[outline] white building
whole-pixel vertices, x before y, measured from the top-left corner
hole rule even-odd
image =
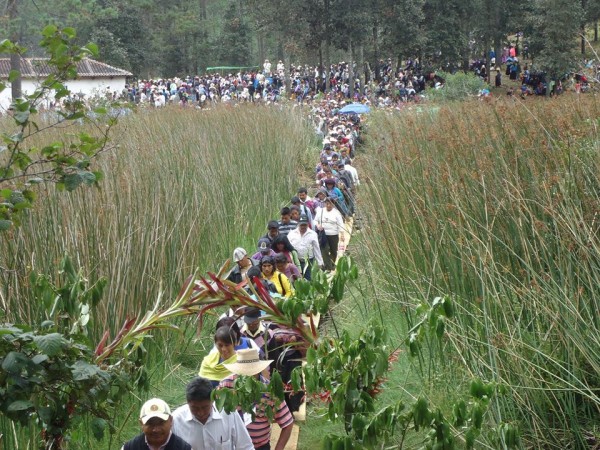
[[[126,83],[126,78],[133,75],[129,72],[101,62],[86,58],[77,63],[77,79],[70,80],[65,83],[71,93],[84,97],[115,92],[121,95]],[[48,58],[22,58],[21,65],[22,91],[24,95],[32,93],[51,72],[51,67],[47,64]],[[10,71],[10,58],[0,58],[0,79],[6,83],[7,87],[0,94],[0,115],[4,114],[10,105],[12,97],[10,83],[7,82]]]

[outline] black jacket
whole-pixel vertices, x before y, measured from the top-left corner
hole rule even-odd
[[[186,442],[181,438],[174,434],[172,434],[167,445],[163,450],[191,450],[191,445]],[[145,440],[145,435],[142,433],[135,438],[131,440],[124,444],[124,450],[150,450]]]
[[[227,280],[237,284],[241,283],[243,281],[239,265],[236,264],[234,268],[233,268],[227,277]],[[259,262],[255,260],[250,258],[251,261],[253,266],[257,266]]]

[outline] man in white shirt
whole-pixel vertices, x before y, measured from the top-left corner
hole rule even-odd
[[[301,265],[301,270],[305,279],[310,281],[311,277],[311,265],[316,260],[319,266],[323,266],[323,260],[318,240],[318,236],[316,232],[312,230],[308,227],[308,220],[306,216],[301,216],[297,228],[289,232],[288,239],[297,252]]]
[[[186,396],[187,404],[176,409],[173,413],[173,433],[181,437],[196,450],[210,450],[214,449],[229,450],[254,450],[253,444],[243,421],[237,412],[226,413],[222,410],[218,412],[211,399],[212,385],[209,380],[201,377],[196,377],[186,386]]]

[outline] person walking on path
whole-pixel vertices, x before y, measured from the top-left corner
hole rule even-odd
[[[286,299],[294,294],[294,289],[286,275],[276,270],[274,257],[266,256],[260,260],[260,267],[264,278],[274,284],[279,294]]]
[[[249,257],[245,249],[239,247],[234,250],[233,255],[233,259],[236,265],[231,271],[227,277],[228,280],[238,284],[244,280],[244,276],[250,268],[258,264],[258,260],[252,259]]]
[[[323,256],[325,270],[331,271],[335,270],[335,267],[340,239],[340,233],[345,231],[344,220],[339,210],[334,207],[334,200],[328,196],[325,201],[325,207],[318,209],[315,215],[315,222],[318,230],[324,230],[327,237],[327,242],[321,246],[321,252]]]
[[[311,280],[311,266],[315,260],[321,268],[324,263],[318,240],[318,236],[316,232],[308,227],[308,220],[305,216],[300,218],[298,226],[295,230],[290,231],[288,238],[292,246],[297,250],[301,268],[301,273],[306,280]]]
[[[173,419],[169,405],[164,401],[157,398],[153,398],[144,403],[141,409],[139,420],[142,429],[142,433],[124,444],[121,450],[151,450],[155,449],[166,450],[195,450],[192,446],[183,439],[172,432]]]
[[[247,429],[250,435],[253,444],[256,450],[270,450],[271,425],[265,411],[269,407],[274,409],[274,420],[282,429],[274,450],[284,450],[287,443],[291,435],[294,418],[287,405],[283,399],[276,405],[272,399],[265,393],[259,402],[254,407],[256,415],[253,421],[247,425]],[[238,350],[236,363],[227,364],[227,368],[234,374],[221,381],[218,388],[234,388],[235,380],[239,375],[253,376],[259,379],[262,383],[267,384],[268,380],[261,375],[262,372],[267,370],[273,360],[260,360],[256,349]]]
[[[237,412],[227,413],[217,410],[211,398],[213,388],[210,380],[200,377],[196,377],[186,386],[186,404],[176,409],[173,413],[173,432],[182,438],[192,446],[194,450],[232,449],[239,450],[253,450],[254,446],[242,419]]]

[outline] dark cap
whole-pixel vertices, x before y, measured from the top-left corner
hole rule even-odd
[[[268,222],[267,228],[269,229],[274,228],[279,229],[279,224],[276,220],[272,220]]]
[[[299,197],[295,196],[291,198],[291,202],[292,204],[299,203],[300,201]]]
[[[262,253],[269,253],[271,249],[270,246],[270,240],[266,238],[262,238],[258,240],[257,249]]]
[[[308,224],[308,219],[306,215],[302,215],[299,220],[299,224]]]
[[[244,322],[247,324],[253,323],[259,320],[260,320],[261,315],[261,311],[257,308],[248,308],[244,314]]]

